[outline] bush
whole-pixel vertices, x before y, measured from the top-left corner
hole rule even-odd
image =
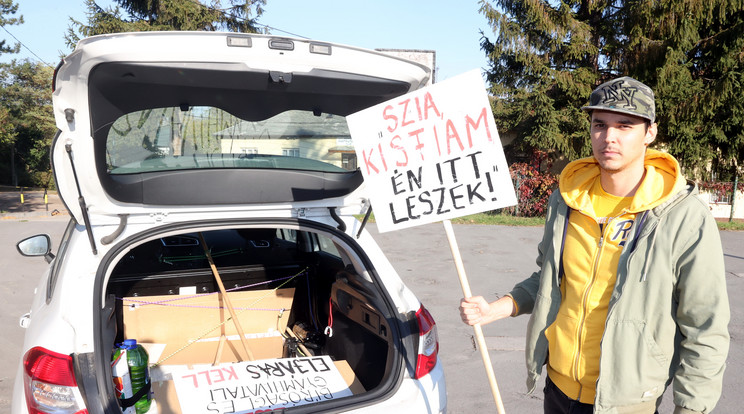
[[[553,191],[557,188],[558,182],[558,176],[547,172],[542,172],[540,167],[544,161],[548,159],[546,153],[538,151],[534,151],[531,163],[515,163],[509,166],[511,177],[514,183],[517,195],[518,205],[499,210],[499,212],[513,215],[521,217],[540,217],[545,215],[549,198]]]
[[[714,182],[699,182],[697,183],[700,190],[715,193],[728,195],[732,193],[733,186],[733,182],[721,182],[718,181]],[[738,191],[744,191],[744,181],[739,181],[737,187]]]

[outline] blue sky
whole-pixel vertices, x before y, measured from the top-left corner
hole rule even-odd
[[[487,64],[484,53],[479,49],[480,31],[494,38],[484,16],[478,12],[478,0],[445,1],[441,0],[384,0],[368,1],[336,0],[269,0],[259,22],[272,28],[270,33],[288,36],[292,35],[368,48],[435,50],[438,70],[437,82],[473,69],[485,68]],[[5,27],[8,31],[25,45],[18,55],[0,55],[0,61],[7,62],[14,58],[40,60],[52,66],[58,64],[60,55],[70,53],[64,42],[64,35],[69,24],[69,17],[85,21],[84,0],[14,0],[19,6],[18,14],[24,15],[25,24]],[[0,38],[12,43],[17,42],[9,33],[0,28]],[[114,3],[110,0],[98,0],[98,4],[105,7]]]

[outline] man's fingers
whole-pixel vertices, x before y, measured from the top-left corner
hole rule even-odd
[[[460,302],[462,306],[463,305],[467,304],[469,306],[477,306],[481,303],[485,301],[485,299],[481,296],[472,296],[474,297],[462,298]]]
[[[461,299],[459,308],[462,321],[466,324],[471,326],[479,323],[482,321],[483,313],[483,305],[487,303],[482,296],[472,296],[474,297],[463,298]]]

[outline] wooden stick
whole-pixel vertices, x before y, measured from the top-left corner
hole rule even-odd
[[[214,366],[219,364],[221,359],[224,347],[226,341],[226,337],[224,333],[220,336],[220,337],[217,350],[216,352],[214,361],[212,365]]]
[[[246,337],[240,324],[229,297],[226,291],[221,278],[217,270],[202,233],[199,231],[199,237],[208,260],[213,274],[215,277],[224,300],[241,340],[244,349],[249,360],[253,362],[254,357],[248,346]],[[238,358],[240,361],[240,357],[238,354]]]
[[[223,322],[220,326],[220,338],[217,350],[215,354],[215,358],[213,364],[213,366],[217,365],[221,359],[224,347],[226,340],[226,334],[225,325]],[[223,307],[224,300],[219,301],[220,310],[219,308],[220,317],[220,321],[223,321],[225,317],[224,314],[224,305]]]
[[[480,351],[484,364],[492,393],[496,404],[498,413],[503,414],[505,413],[503,405],[488,351],[480,324],[475,324],[473,326],[478,347]],[[469,284],[462,261],[453,229],[450,220],[444,220],[443,223],[458,274],[463,293],[465,297],[471,297],[472,295]]]

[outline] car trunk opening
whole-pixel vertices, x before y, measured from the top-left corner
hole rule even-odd
[[[292,408],[300,412],[347,405],[352,401],[377,398],[391,390],[399,379],[404,357],[400,344],[415,322],[395,313],[389,299],[370,277],[375,269],[363,268],[359,256],[344,236],[333,237],[326,231],[296,227],[263,226],[259,228],[224,227],[202,232],[182,231],[153,238],[130,249],[114,264],[105,288],[105,306],[100,316],[101,352],[110,352],[125,339],[135,339],[150,351],[152,390],[161,412],[181,412],[184,388],[176,389],[178,375],[195,375],[213,370],[215,366],[235,365],[254,373],[269,373],[267,379],[258,375],[246,381],[231,384],[241,388],[242,397],[216,390],[228,389],[207,374],[202,379],[214,384],[210,394],[212,408],[239,400],[244,408]],[[308,369],[303,363],[329,370],[342,378],[348,390],[327,391],[301,379]],[[105,369],[108,385],[103,395],[114,396],[110,366]],[[220,282],[228,297],[221,294]],[[247,340],[241,341],[241,330]]]

